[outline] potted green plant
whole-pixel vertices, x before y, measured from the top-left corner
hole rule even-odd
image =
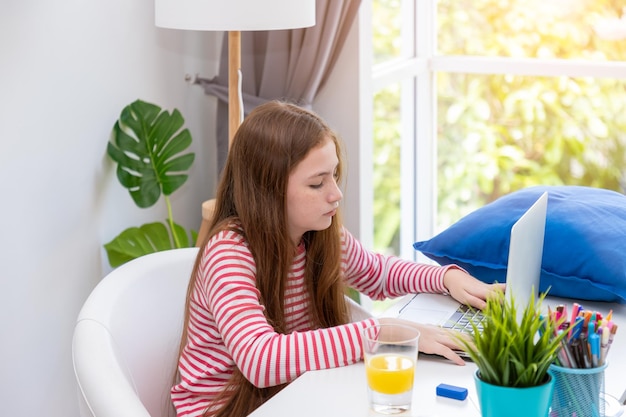
[[[181,187],[188,178],[187,172],[193,163],[196,154],[190,152],[184,153],[193,141],[189,129],[183,128],[184,120],[179,110],[174,109],[171,113],[154,104],[137,99],[123,109],[119,118],[114,125],[107,147],[107,154],[117,165],[116,175],[121,185],[127,188],[135,204],[141,208],[148,208],[157,203],[162,195],[167,208],[168,218],[163,222],[151,222],[138,227],[127,228],[112,240],[104,245],[110,265],[116,267],[130,260],[146,254],[169,249],[193,246],[197,233],[192,230],[188,232],[174,220],[169,196]]]
[[[514,297],[505,297],[504,292],[500,291],[488,299],[483,313],[482,330],[478,330],[478,324],[472,322],[473,331],[469,338],[458,338],[478,368],[474,376],[482,417],[506,417],[548,417],[555,382],[549,372],[550,365],[554,363],[561,346],[561,341],[567,332],[558,333],[559,324],[541,313],[541,306],[547,294],[541,294],[536,301],[533,296],[523,310],[518,310]]]

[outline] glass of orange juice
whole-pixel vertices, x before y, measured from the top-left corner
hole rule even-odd
[[[418,341],[420,334],[418,330],[409,326],[397,324],[386,324],[371,326],[363,330],[363,343],[368,393],[370,407],[373,411],[384,414],[393,414],[402,413],[410,410],[411,406],[415,367],[418,354]]]

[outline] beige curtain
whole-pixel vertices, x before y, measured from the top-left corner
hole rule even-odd
[[[241,44],[242,85],[244,109],[246,114],[259,104],[274,99],[283,99],[295,102],[304,107],[310,108],[315,97],[323,87],[331,72],[360,6],[360,0],[316,0],[316,25],[310,28],[276,31],[242,32]],[[218,172],[221,172],[228,150],[228,80],[227,37],[225,37],[222,49],[219,74],[213,79],[198,79],[207,94],[216,96],[219,100],[217,119]]]

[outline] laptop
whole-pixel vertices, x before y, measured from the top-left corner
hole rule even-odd
[[[532,296],[537,300],[540,277],[547,209],[548,193],[544,192],[512,227],[510,234],[510,245],[507,265],[505,297],[515,297],[515,301],[520,311],[527,305]],[[431,324],[463,331],[472,331],[467,315],[480,312],[463,305],[450,296],[439,294],[430,294],[420,293],[408,298],[407,303],[399,302],[387,312],[384,316],[393,316],[419,323]]]

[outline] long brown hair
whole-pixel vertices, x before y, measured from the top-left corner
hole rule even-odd
[[[340,143],[336,135],[322,119],[314,113],[289,103],[272,101],[255,108],[245,119],[235,134],[217,191],[215,213],[207,239],[236,223],[240,225],[256,264],[256,283],[268,322],[280,333],[286,333],[284,297],[287,276],[297,249],[287,230],[286,190],[290,173],[307,155],[312,149],[322,145],[328,138],[334,142],[339,160],[337,171],[338,182],[342,177],[342,155]],[[348,312],[344,297],[345,289],[341,275],[341,225],[339,217],[335,216],[330,227],[321,231],[309,231],[303,237],[307,255],[305,273],[310,299],[310,317],[317,329],[348,323]],[[283,387],[272,387],[263,389],[253,386],[237,368],[220,396],[214,402],[225,404],[217,410],[210,409],[205,412],[204,417],[243,416],[248,414]],[[202,253],[201,248],[194,267],[188,291],[187,304],[194,286]],[[189,305],[187,305],[185,323],[181,345],[181,353],[187,339]]]

